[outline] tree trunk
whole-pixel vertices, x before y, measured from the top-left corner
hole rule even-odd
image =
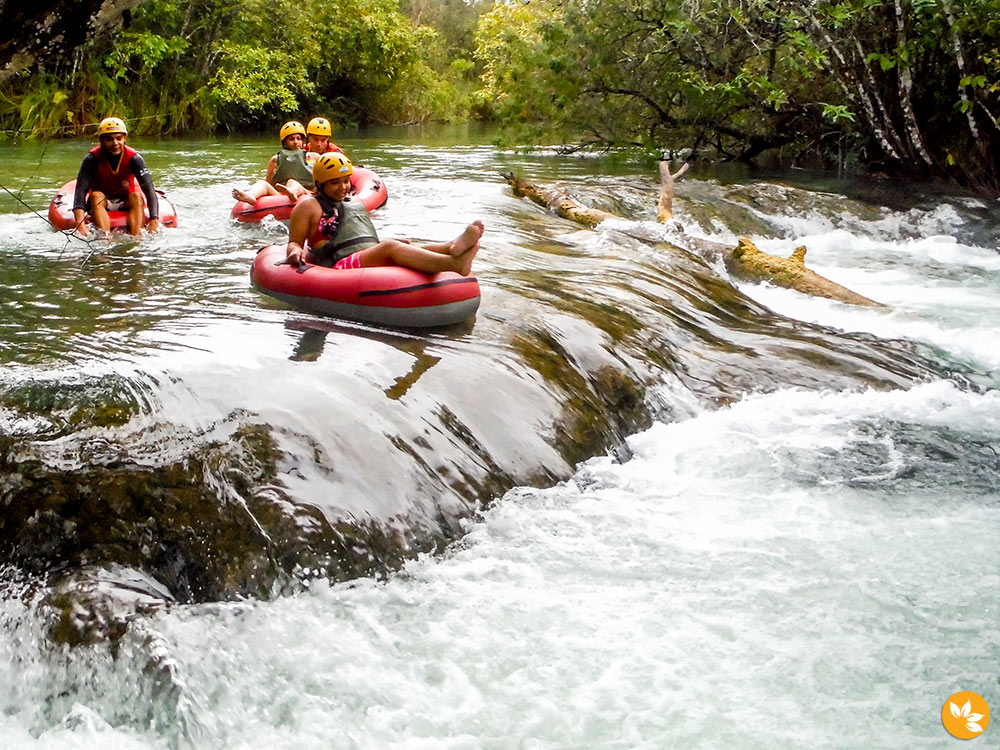
[[[909,62],[900,58],[897,63],[900,103],[910,140],[914,149],[927,166],[933,168],[934,164],[924,144],[921,132],[913,109],[912,98],[912,91],[913,85]],[[904,12],[901,0],[895,0],[897,28],[897,44],[900,51],[905,49],[907,41],[904,19]]]
[[[503,178],[511,185],[514,194],[518,197],[526,197],[540,205],[555,210],[558,215],[591,228],[595,227],[606,219],[620,217],[605,211],[583,207],[577,203],[564,192],[554,188],[542,188],[516,177],[511,173],[502,173]]]

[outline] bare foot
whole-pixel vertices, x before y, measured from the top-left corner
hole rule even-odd
[[[248,193],[237,188],[233,188],[232,193],[233,198],[240,202],[243,202],[252,205],[256,203],[256,199]]]
[[[468,276],[471,272],[471,268],[473,260],[481,246],[477,242],[455,258],[455,271],[463,276]]]
[[[481,221],[477,220],[467,226],[465,230],[449,244],[449,254],[457,258],[461,257],[472,248],[477,246],[480,239],[484,232],[484,226]],[[462,275],[467,275],[467,271]]]

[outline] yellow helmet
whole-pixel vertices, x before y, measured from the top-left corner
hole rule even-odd
[[[280,139],[282,142],[289,136],[295,134],[299,134],[306,138],[306,133],[305,129],[301,123],[297,121],[288,121],[280,128]]]
[[[326,119],[321,117],[316,117],[309,121],[307,129],[307,135],[332,136],[332,130],[330,122]]]
[[[353,168],[351,162],[344,154],[337,152],[330,152],[320,156],[313,167],[313,178],[316,185],[318,186],[330,180],[340,178],[353,174]]]
[[[101,135],[117,133],[121,133],[127,135],[128,132],[125,123],[122,119],[114,117],[109,117],[102,120],[99,125],[98,134]]]

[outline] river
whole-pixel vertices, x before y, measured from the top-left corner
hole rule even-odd
[[[375,218],[381,235],[445,240],[477,217],[488,227],[475,266],[483,301],[472,323],[423,332],[385,330],[296,313],[250,288],[247,270],[255,251],[285,232],[279,224],[244,227],[229,222],[230,188],[259,176],[274,145],[269,140],[133,141],[179,212],[180,226],[145,239],[87,243],[54,232],[42,219],[54,189],[73,176],[88,143],[3,145],[0,221],[0,748],[939,748],[949,741],[940,713],[950,694],[970,689],[1000,707],[1000,212],[995,202],[885,181],[835,180],[815,175],[694,173],[678,183],[675,211],[689,234],[730,244],[747,234],[765,251],[785,256],[805,244],[810,268],[887,306],[857,308],[775,287],[737,283],[655,220],[656,168],[632,160],[503,152],[476,130],[375,130],[337,138],[348,154],[385,178],[391,197]],[[499,172],[564,186],[575,198],[625,217],[587,231],[511,194]],[[996,747],[997,726],[988,726],[978,744]]]

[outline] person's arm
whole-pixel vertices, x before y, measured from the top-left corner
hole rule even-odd
[[[145,197],[149,216],[147,227],[148,231],[153,232],[159,228],[158,213],[158,198],[150,172],[141,155],[137,153],[130,160],[130,170],[136,178]]]
[[[305,262],[307,251],[305,247],[307,239],[317,225],[322,214],[322,210],[317,200],[311,196],[301,199],[294,207],[290,218],[289,235],[289,241],[286,248],[286,259],[295,266]]]
[[[84,228],[86,217],[86,204],[91,182],[97,171],[98,161],[96,154],[89,153],[82,161],[77,177],[73,202],[73,212],[76,232],[81,235],[86,235]]]
[[[274,185],[274,179],[273,179],[277,164],[277,154],[274,154],[269,161],[267,168],[265,179],[269,184]]]

